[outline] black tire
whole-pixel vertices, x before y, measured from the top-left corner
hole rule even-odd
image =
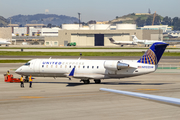
[[[101,80],[99,79],[95,79],[97,80],[94,80],[96,84],[100,84],[101,82]]]
[[[84,84],[89,84],[91,82],[88,80],[83,80]]]

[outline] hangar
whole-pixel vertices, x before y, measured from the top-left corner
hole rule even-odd
[[[162,41],[163,39],[163,34],[162,36],[163,31],[161,30],[144,30],[136,29],[136,25],[134,24],[117,24],[115,27],[115,29],[113,29],[114,27],[108,24],[97,24],[91,25],[84,27],[80,26],[77,24],[64,24],[63,26],[62,24],[62,29],[58,31],[58,37],[45,37],[45,45],[48,46],[67,46],[68,43],[75,42],[77,46],[83,47],[104,46],[118,46],[111,43],[110,42],[108,38],[112,37],[114,40],[119,41],[132,41],[131,35],[135,35],[140,39],[154,40],[158,40]]]

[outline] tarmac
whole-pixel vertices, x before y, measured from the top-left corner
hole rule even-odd
[[[11,64],[7,63],[5,64],[0,64],[0,108],[0,120],[41,120],[60,120],[64,119],[69,120],[84,120],[82,119],[91,120],[121,120],[168,120],[170,119],[175,120],[179,120],[180,116],[180,106],[177,106],[163,103],[149,100],[111,93],[100,91],[99,92],[99,88],[105,88],[149,94],[169,97],[180,98],[180,69],[159,69],[155,72],[150,74],[135,77],[120,79],[114,79],[102,80],[102,84],[96,84],[92,80],[90,84],[85,84],[81,83],[79,79],[74,79],[70,80],[67,78],[35,78],[33,81],[32,88],[29,88],[29,83],[25,83],[25,87],[20,89],[20,83],[5,83],[3,74],[8,70],[16,77],[21,77],[13,72],[13,71],[22,65],[22,63]],[[165,65],[171,66],[169,65],[179,66],[180,60],[178,59],[165,59],[160,60],[160,65],[164,66]]]

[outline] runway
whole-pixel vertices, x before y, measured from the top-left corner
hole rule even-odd
[[[71,120],[77,120],[81,119],[92,120],[92,119],[97,120],[101,119],[106,120],[112,119],[117,120],[121,119],[124,120],[168,120],[170,119],[175,120],[179,120],[180,116],[180,110],[178,106],[175,106],[158,102],[137,98],[100,91],[99,92],[99,88],[106,88],[150,94],[163,96],[170,97],[180,98],[180,69],[159,69],[154,73],[136,77],[121,79],[116,79],[102,80],[102,84],[94,84],[94,81],[91,81],[91,84],[86,84],[80,83],[78,79],[73,79],[70,81],[66,78],[36,78],[33,82],[33,88],[28,88],[29,84],[25,82],[25,88],[20,88],[20,83],[5,83],[3,74],[9,69],[11,69],[10,73],[14,74],[14,77],[21,77],[14,73],[13,69],[16,69],[23,64],[22,63],[14,64],[0,64],[1,69],[0,70],[1,77],[0,84],[0,120],[30,120],[34,119],[43,120],[58,120],[62,119]],[[164,65],[168,63],[171,64],[178,64],[180,60],[176,59],[162,59],[160,64]]]

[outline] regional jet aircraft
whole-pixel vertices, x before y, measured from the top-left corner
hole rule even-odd
[[[7,46],[11,44],[12,43],[8,41],[8,40],[0,38],[0,47],[2,45],[6,45]]]
[[[151,45],[156,42],[161,42],[157,40],[140,40],[134,35],[132,35],[133,42],[139,44],[144,44],[146,48],[146,44],[149,48],[149,45]]]
[[[122,48],[123,46],[124,45],[136,45],[138,44],[132,41],[116,41],[112,38],[109,38],[110,42],[117,45],[121,45]]]
[[[26,78],[31,75],[34,77],[65,77],[70,78],[68,79],[75,78],[80,79],[86,84],[90,83],[90,80],[94,80],[96,84],[97,83],[101,83],[101,79],[117,79],[130,77],[137,76],[153,72],[157,69],[158,65],[158,63],[168,44],[166,43],[161,42],[157,42],[152,45],[142,57],[138,60],[92,60],[70,59],[34,59],[28,62],[19,68],[15,71],[16,73],[21,75],[26,76]]]

